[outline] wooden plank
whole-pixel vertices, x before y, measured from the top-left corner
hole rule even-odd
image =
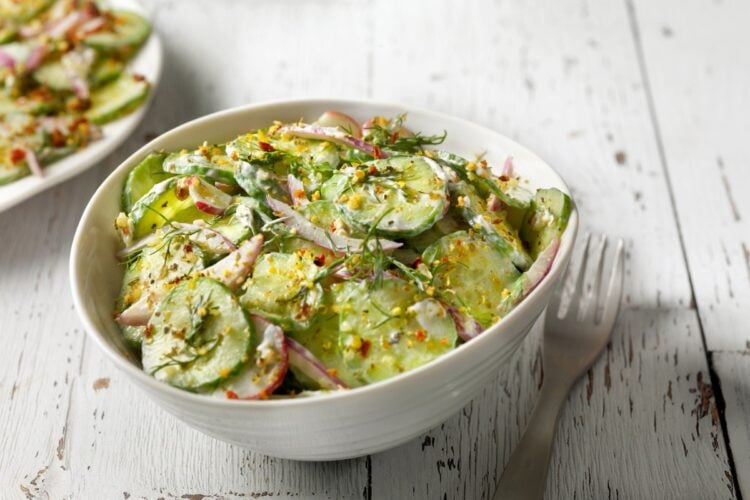
[[[609,348],[584,379],[575,386],[560,418],[545,498],[734,498],[732,478],[727,461],[716,404],[713,398],[696,313],[689,310],[628,310],[622,314]],[[491,498],[498,462],[505,464],[528,418],[542,374],[537,352],[538,331],[525,344],[506,374],[457,415],[442,426],[396,449],[373,456],[373,498]]]
[[[740,490],[743,498],[750,498],[750,384],[750,357],[745,353],[727,353],[722,352],[713,354],[713,366],[719,378],[721,391],[725,405],[725,417],[729,441]]]
[[[750,122],[750,52],[750,33],[747,29],[748,4],[740,0],[715,2],[670,0],[666,2],[636,1],[634,11],[640,30],[640,37],[657,119],[660,127],[665,159],[669,170],[697,303],[709,350],[745,350],[750,348],[750,242],[750,179],[747,173],[750,151],[746,146]]]

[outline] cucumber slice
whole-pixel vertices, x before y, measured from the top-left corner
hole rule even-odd
[[[7,20],[22,21],[27,21],[35,17],[50,6],[55,0],[0,0],[0,19]]]
[[[526,243],[532,258],[536,258],[550,243],[556,236],[560,236],[566,228],[572,209],[572,202],[568,195],[555,188],[538,189],[531,203],[531,207],[526,216],[520,232],[522,240]]]
[[[252,277],[247,280],[243,287],[245,291],[240,300],[250,312],[263,316],[287,330],[302,330],[309,327],[322,304],[323,288],[315,282],[319,269],[315,263],[314,258],[309,252],[288,254],[274,252],[263,255],[255,264]]]
[[[438,301],[422,295],[414,284],[398,278],[384,280],[374,288],[371,282],[357,281],[348,281],[336,287],[338,309],[340,310],[339,335],[339,345],[348,366],[361,381],[371,383],[389,378],[427,363],[454,348],[457,338],[455,325],[451,317]]]
[[[243,197],[236,197],[233,202],[219,219],[211,223],[210,227],[231,241],[236,245],[259,231],[259,225],[254,214],[259,202],[253,198]]]
[[[9,162],[2,162],[0,165],[0,186],[13,182],[30,174],[29,170],[25,163],[17,165],[10,164]]]
[[[289,332],[289,336],[300,343],[314,354],[326,368],[333,371],[333,374],[350,387],[359,387],[362,383],[346,363],[339,345],[339,314],[333,311],[332,307],[336,300],[336,295],[327,290],[324,297],[324,305],[318,314],[322,316],[310,329],[294,332]],[[298,381],[311,390],[320,389],[318,384],[292,365],[291,369]]]
[[[444,300],[464,313],[470,315],[486,328],[498,320],[496,308],[513,283],[517,280],[520,274],[508,256],[500,252],[486,241],[463,231],[459,231],[439,239],[423,253],[423,262],[429,266],[434,277],[433,284],[435,288],[442,291],[441,296]]]
[[[53,90],[61,92],[67,92],[73,90],[70,80],[67,76],[65,68],[59,59],[46,61],[32,73],[32,77],[40,84],[48,87]]]
[[[451,192],[455,200],[456,205],[467,223],[475,230],[480,232],[501,252],[510,256],[512,261],[520,270],[527,270],[533,261],[526,251],[516,229],[507,220],[508,212],[502,209],[496,212],[488,210],[485,200],[479,196],[474,187],[462,181],[451,185]]]
[[[100,52],[107,53],[117,53],[126,57],[132,55],[146,40],[150,34],[151,27],[148,21],[142,16],[130,11],[115,10],[110,12],[113,18],[111,28],[107,30],[96,32],[85,37],[82,42]]]
[[[197,209],[189,196],[182,199],[177,197],[178,177],[172,177],[155,185],[142,197],[134,204],[129,214],[134,226],[134,238],[138,239],[171,221],[186,222],[192,222],[197,219],[206,220],[211,216]]]
[[[447,194],[447,184],[442,168],[430,159],[418,156],[403,156],[369,162],[357,168],[350,168],[346,173],[349,185],[342,192],[335,202],[338,208],[352,225],[366,231],[376,225],[375,232],[386,237],[407,237],[414,236],[432,227],[436,221],[442,217],[448,205]]]
[[[142,346],[142,368],[157,379],[183,389],[198,390],[211,387],[235,373],[249,360],[249,352],[254,343],[253,328],[236,298],[228,289],[217,281],[209,278],[198,278],[178,285],[160,302],[147,327],[149,334],[144,340]]]
[[[336,172],[326,181],[321,186],[320,191],[321,199],[333,201],[338,199],[347,187],[350,187],[350,181],[347,175],[341,172]]]
[[[522,193],[518,188],[516,180],[501,181],[499,178],[495,178],[490,171],[486,176],[478,175],[470,170],[470,162],[460,156],[440,150],[430,150],[432,156],[442,164],[447,166],[452,169],[464,180],[472,184],[484,197],[491,193],[495,194],[501,201],[510,207],[522,210],[526,210],[529,206],[530,201],[525,193],[522,197],[513,196]]]
[[[120,77],[124,70],[125,66],[123,62],[118,59],[112,58],[108,58],[100,60],[95,64],[89,77],[89,82],[93,88],[98,88]]]
[[[437,221],[435,225],[426,231],[418,235],[407,240],[407,245],[412,249],[420,253],[420,254],[427,248],[437,240],[443,236],[462,230],[469,229],[462,216],[451,209],[444,217]]]
[[[8,43],[16,39],[17,33],[17,29],[13,26],[5,26],[0,28],[0,44]]]
[[[172,153],[167,156],[162,167],[165,171],[173,174],[186,175],[196,175],[227,184],[233,185],[237,184],[234,174],[234,164],[224,153],[224,147],[208,147],[205,155],[198,151],[183,153],[182,152]]]
[[[36,115],[46,114],[51,112],[59,107],[59,100],[53,97],[46,97],[40,94],[32,94],[16,99],[10,98],[4,93],[0,92],[0,117],[15,112]]]
[[[195,271],[203,270],[205,266],[205,257],[198,246],[192,245],[186,234],[167,234],[161,239],[156,241],[142,250],[135,259],[128,263],[123,279],[122,286],[116,302],[115,310],[118,314],[140,299],[143,294],[154,287],[168,287],[185,279]],[[121,326],[121,330],[127,341],[135,347],[140,347],[146,327]]]
[[[165,153],[150,153],[147,157],[140,162],[137,166],[130,171],[124,185],[121,200],[121,204],[123,211],[128,212],[132,210],[134,204],[153,188],[154,185],[173,176],[162,171],[162,165],[166,155]]]
[[[85,115],[92,123],[99,125],[104,124],[126,115],[141,105],[147,99],[150,89],[150,85],[147,81],[132,75],[124,74],[119,78],[95,91],[91,95],[91,106]]]

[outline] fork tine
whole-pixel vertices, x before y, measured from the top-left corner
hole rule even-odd
[[[571,265],[569,264],[566,269],[560,282],[556,289],[553,293],[547,308],[548,314],[553,311],[555,318],[558,318],[560,313],[561,303],[562,298],[568,288],[568,283],[571,278],[572,271],[571,269]],[[592,235],[588,232],[585,237],[585,248],[588,248],[589,242]],[[569,294],[572,301],[573,295]]]
[[[624,270],[624,256],[623,258],[624,242],[620,238],[618,241],[607,293],[604,299],[604,309],[600,323],[608,328],[612,326],[619,310],[623,286]]]
[[[585,305],[583,316],[585,320],[589,320],[595,322],[599,307],[601,303],[600,291],[603,273],[604,261],[604,256],[607,245],[607,235],[603,234],[600,239],[599,247],[594,257],[596,260],[594,281],[591,289],[587,295]]]
[[[566,317],[570,316],[571,314],[574,319],[578,316],[584,298],[583,293],[584,280],[587,267],[589,250],[591,241],[591,236],[590,233],[587,237],[577,275],[575,287],[572,293]]]

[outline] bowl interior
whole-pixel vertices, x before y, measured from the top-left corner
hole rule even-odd
[[[342,111],[361,121],[375,115],[390,116],[408,112],[407,127],[427,135],[449,133],[442,148],[470,158],[484,152],[488,162],[498,169],[509,155],[513,157],[514,167],[527,188],[555,187],[567,193],[570,191],[557,173],[535,154],[511,140],[493,131],[461,119],[401,105],[349,100],[302,100],[255,105],[223,111],[189,122],[155,139],[128,158],[103,183],[91,199],[80,221],[73,244],[71,256],[71,280],[76,307],[89,333],[117,364],[131,375],[159,390],[172,392],[175,397],[210,399],[212,405],[223,402],[194,395],[155,381],[140,370],[140,364],[125,344],[112,315],[113,306],[121,283],[123,269],[114,256],[120,244],[112,223],[120,209],[120,192],[128,172],[151,151],[193,148],[204,141],[222,143],[252,129],[266,126],[276,119],[285,122],[301,119],[312,120],[328,109]],[[575,207],[568,226],[562,238],[558,255],[549,274],[538,288],[501,322],[473,341],[429,364],[384,382],[336,395],[342,397],[364,391],[374,386],[388,385],[437,365],[449,358],[459,356],[463,349],[481,349],[486,337],[500,335],[506,324],[516,321],[525,321],[524,310],[540,299],[559,277],[571,253],[578,222]],[[261,402],[243,402],[239,404],[287,404],[291,401],[307,400],[276,400]]]

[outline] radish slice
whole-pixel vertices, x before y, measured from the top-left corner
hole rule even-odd
[[[243,283],[252,270],[255,262],[260,254],[262,250],[264,238],[261,233],[244,242],[241,246],[218,262],[204,270],[201,275],[215,279],[221,282],[231,289],[236,289]]]
[[[283,222],[290,227],[296,230],[299,235],[324,248],[337,252],[348,250],[354,252],[361,250],[364,244],[364,240],[344,236],[329,232],[313,224],[290,206],[269,196],[267,202],[273,211],[284,218]],[[396,242],[384,239],[379,239],[382,249],[386,251],[401,247],[401,243]]]
[[[262,340],[256,349],[252,359],[240,371],[226,382],[221,384],[212,394],[211,396],[226,399],[244,399],[248,400],[261,399],[267,399],[281,384],[287,372],[289,364],[289,353],[283,331],[277,326],[259,316],[253,315],[252,319],[256,335],[262,336]]]
[[[232,202],[232,197],[219,189],[195,176],[190,178],[189,185],[189,193],[194,202],[197,209],[206,213],[214,215],[222,215]]]
[[[457,333],[460,338],[465,341],[469,341],[479,335],[483,330],[482,326],[473,318],[470,316],[462,314],[459,310],[454,307],[447,304],[443,304],[446,309],[451,316],[455,324]]]
[[[294,124],[292,125],[286,125],[278,131],[282,133],[297,137],[329,141],[360,150],[376,158],[385,158],[389,156],[377,147],[361,139],[348,134],[336,127],[324,127],[315,125],[301,124]]]
[[[500,175],[509,178],[513,177],[513,158],[512,156],[508,156],[505,161]]]
[[[500,210],[503,206],[502,201],[492,192],[487,199],[487,208],[489,211],[496,212]]]
[[[306,206],[309,202],[305,192],[304,185],[301,180],[300,180],[292,174],[288,174],[288,187],[290,198],[294,203],[295,206]]]
[[[202,275],[219,281],[231,289],[235,289],[245,281],[262,249],[264,237],[260,234],[243,243],[239,248],[212,266],[202,271]],[[142,326],[147,324],[156,306],[163,296],[167,293],[168,289],[163,286],[152,286],[142,297],[117,316],[116,320],[120,325],[135,326]]]
[[[76,36],[79,38],[83,38],[85,36],[93,33],[100,30],[105,27],[106,23],[106,19],[100,16],[89,20],[81,24],[76,32]]]
[[[333,390],[348,388],[346,384],[334,375],[319,361],[316,356],[302,345],[291,338],[287,338],[287,343],[289,355],[289,364],[298,370],[318,384],[322,389]]]
[[[334,111],[325,111],[313,124],[323,127],[332,127],[340,129],[352,136],[358,138],[362,138],[362,132],[358,123],[350,116],[340,112]]]
[[[63,38],[68,32],[72,30],[83,20],[84,16],[81,11],[74,10],[64,17],[57,21],[46,30],[48,35],[53,38]]]

